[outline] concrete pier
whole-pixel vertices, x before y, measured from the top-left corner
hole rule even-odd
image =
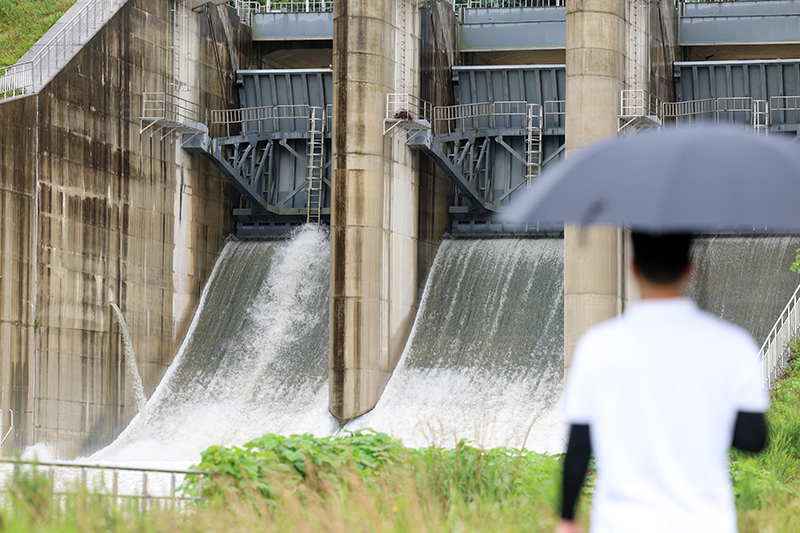
[[[628,44],[628,22],[626,18],[626,9],[631,0],[575,0],[567,3],[566,13],[567,29],[566,54],[566,148],[567,156],[596,140],[616,136],[621,90],[626,88],[626,52]],[[597,227],[590,228],[568,225],[565,229],[565,328],[565,371],[569,368],[576,342],[588,328],[621,312],[624,304],[624,240],[621,230]]]
[[[346,420],[367,412],[375,405],[401,354],[415,315],[417,283],[417,257],[418,175],[403,136],[383,136],[383,126],[387,93],[402,91],[396,82],[403,74],[408,81],[405,92],[416,91],[419,32],[419,17],[410,3],[406,5],[406,12],[413,10],[403,21],[400,3],[393,0],[337,0],[334,7],[333,91],[334,95],[333,182],[331,217],[331,274],[330,411],[339,419]]]

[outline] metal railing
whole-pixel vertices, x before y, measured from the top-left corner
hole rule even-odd
[[[252,18],[254,14],[277,13],[305,13],[332,12],[333,8],[333,0],[234,0],[229,3],[236,9],[240,19],[246,25],[252,26]]]
[[[644,90],[637,89],[635,90],[622,90],[621,97],[621,115],[624,117],[641,117],[654,116],[660,118],[663,114],[661,100],[654,95]]]
[[[551,129],[563,127],[565,126],[564,122],[566,113],[566,101],[563,100],[544,101],[544,119],[543,129]]]
[[[800,123],[800,96],[772,96],[769,101],[769,106],[767,110],[769,118],[769,123],[775,124],[784,123]]]
[[[180,508],[186,508],[190,505],[197,504],[204,500],[203,491],[204,480],[209,475],[206,471],[79,464],[62,462],[46,462],[24,461],[12,459],[0,459],[0,483],[3,487],[0,496],[6,506],[9,502],[8,493],[14,489],[14,479],[21,474],[46,476],[54,498],[58,499],[87,490],[117,503],[125,501],[139,501],[143,509],[153,502],[160,502]],[[196,494],[187,494],[181,489],[187,478],[197,477]]]
[[[662,106],[663,112],[663,116],[667,118],[682,119],[682,122],[692,122],[696,119],[703,121],[707,115],[711,121],[715,112],[715,99],[710,98],[708,99],[695,100],[680,102],[664,102]]]
[[[451,134],[459,131],[463,132],[476,129],[516,128],[525,129],[532,125],[539,130],[546,124],[548,111],[553,115],[563,114],[563,101],[545,101],[545,110],[543,114],[541,105],[524,101],[498,101],[496,102],[480,102],[450,106],[438,106],[433,109],[435,133]]]
[[[676,127],[704,121],[723,122],[745,125],[752,127],[760,134],[766,135],[770,121],[770,105],[764,100],[755,100],[751,97],[721,97],[679,102],[664,102],[662,106],[664,118],[669,120]],[[775,97],[779,98],[794,98],[792,97]],[[796,104],[800,104],[799,98]],[[800,111],[799,107],[794,111]]]
[[[284,131],[309,131],[309,118],[312,113],[321,113],[323,124],[328,125],[328,111],[318,106],[302,105],[288,105],[266,106],[224,110],[212,110],[212,123],[225,126],[228,137],[243,131],[258,133],[266,133]]]
[[[797,303],[800,298],[800,287],[799,285],[786,305],[775,324],[767,336],[760,350],[763,385],[770,390],[789,362],[790,354],[788,343],[794,339],[800,327],[800,308]]]
[[[72,56],[83,43],[105,24],[117,7],[127,2],[127,0],[92,0],[76,13],[48,43],[29,61],[0,69],[0,99],[34,92],[43,86]]]
[[[207,132],[208,116],[208,108],[166,92],[144,92],[143,101],[140,134],[152,128],[151,136],[163,130],[162,140],[171,133],[177,131],[186,133],[191,132]]]
[[[384,120],[384,134],[385,134],[396,128],[405,129],[426,129],[431,127],[433,112],[432,104],[413,95],[406,93],[387,93],[386,114]]]

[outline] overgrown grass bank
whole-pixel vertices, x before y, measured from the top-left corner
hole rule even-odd
[[[75,2],[75,0],[0,0],[0,68],[16,63],[22,55],[30,49]]]
[[[205,505],[190,512],[153,508],[145,512],[131,507],[119,508],[91,493],[77,493],[61,505],[53,505],[46,476],[19,476],[8,506],[0,510],[0,530],[27,532],[72,531],[163,531],[174,532],[249,531],[347,532],[352,531],[399,532],[435,531],[440,532],[551,532],[555,529],[560,491],[560,456],[550,456],[512,449],[480,450],[463,441],[453,449],[430,448],[409,449],[386,435],[367,430],[343,437],[318,438],[308,435],[285,437],[266,435],[239,447],[212,447],[205,451],[198,468],[214,473],[204,485],[203,494],[209,497]],[[800,359],[796,357],[785,377],[776,387],[768,418],[771,436],[768,449],[757,456],[733,451],[731,467],[741,532],[795,532],[800,521]],[[579,518],[587,527],[590,493],[586,488]],[[195,494],[199,487],[189,484],[183,490]]]

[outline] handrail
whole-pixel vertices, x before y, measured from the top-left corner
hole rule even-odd
[[[208,119],[208,111],[206,107],[200,105],[185,99],[166,92],[145,92],[143,96],[143,108],[142,119],[151,119],[149,120],[161,119],[170,120],[183,123],[206,123]]]
[[[12,409],[9,409],[10,417],[10,426],[8,430],[0,441],[0,447],[4,443],[10,434],[13,429],[14,425],[14,414]]]
[[[112,476],[111,492],[104,492],[105,496],[120,498],[165,499],[187,502],[193,501],[198,502],[203,501],[203,478],[210,475],[209,471],[189,469],[169,469],[111,465],[74,463],[54,461],[30,461],[7,458],[0,458],[0,464],[5,464],[13,466],[15,472],[20,466],[34,469],[43,468],[49,470],[49,477],[55,491],[56,469],[65,469],[79,472],[81,484],[85,489],[87,485],[87,471],[99,471],[103,481],[105,472],[110,472]],[[138,493],[120,493],[119,474],[124,472],[131,473],[141,473],[140,484],[140,489]],[[189,496],[176,496],[178,476],[198,476],[197,494]],[[170,481],[168,494],[161,493],[157,490],[148,490],[148,482],[149,476],[165,476],[168,475]],[[62,492],[54,492],[54,495],[63,495],[75,490],[68,485],[64,486],[64,478],[60,477],[62,484]],[[4,489],[9,490],[8,481],[6,477]],[[1,468],[0,473],[9,474]],[[150,489],[154,488],[151,482]]]
[[[636,117],[649,116],[656,116],[660,118],[663,116],[663,105],[661,100],[654,95],[646,91],[638,89],[621,91],[621,115],[625,117],[630,116]]]
[[[309,125],[308,121],[312,111],[323,110],[322,117],[323,123],[327,122],[327,110],[319,106],[312,106],[304,104],[288,105],[264,106],[212,111],[212,123],[225,125],[227,136],[231,137],[231,127],[237,125],[241,127],[247,124],[255,124],[255,130],[249,130],[257,133],[285,131],[308,131]],[[287,120],[292,121],[290,127],[285,127]],[[302,120],[300,127],[293,121]]]
[[[242,23],[252,27],[252,17],[257,14],[280,13],[310,13],[333,12],[333,0],[232,0],[231,3],[236,10]]]
[[[457,14],[463,9],[509,8],[532,7],[562,7],[566,5],[566,0],[446,0],[452,5]]]
[[[541,114],[541,105],[524,101],[497,101],[495,102],[479,102],[449,106],[438,106],[433,109],[435,132],[453,133],[458,130],[462,132],[469,130],[483,128],[494,129],[500,127],[512,127],[514,117],[520,117],[517,127],[523,129],[527,127],[526,119],[531,116],[538,118]],[[538,128],[542,128],[542,120],[541,118],[533,125]],[[500,120],[504,122],[503,126],[499,125]]]
[[[38,86],[42,86],[47,81],[52,69],[68,58],[74,47],[79,45],[105,23],[107,13],[112,11],[117,7],[127,2],[127,0],[91,0],[72,17],[61,29],[31,60],[0,69],[0,99],[34,92]]]
[[[798,303],[800,299],[800,286],[799,284],[763,343],[760,351],[763,385],[770,390],[788,363],[790,353],[787,345],[796,335],[800,326],[800,307]]]

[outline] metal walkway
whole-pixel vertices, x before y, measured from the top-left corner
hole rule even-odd
[[[211,123],[224,131],[224,136],[214,138],[196,137],[185,142],[184,148],[205,157],[224,174],[242,196],[242,202],[233,212],[237,225],[237,236],[241,238],[257,238],[284,237],[291,228],[302,223],[321,223],[330,216],[331,116],[332,73],[330,69],[291,70],[248,70],[236,72],[241,109],[211,111]]]

